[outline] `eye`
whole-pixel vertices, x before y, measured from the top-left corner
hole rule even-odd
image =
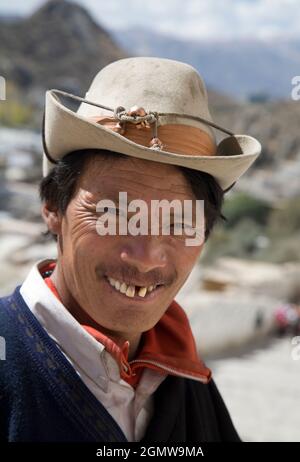
[[[103,210],[104,211],[100,213],[111,213],[115,214],[117,212],[118,215],[118,209],[117,209],[113,207],[104,207]]]
[[[177,223],[172,223],[170,226],[175,229],[182,229],[184,226],[184,224],[179,222]]]
[[[182,237],[184,234],[184,224],[181,222],[178,222],[174,223],[170,223],[170,229],[169,227],[170,235],[175,237],[178,238]],[[163,228],[168,230],[168,227],[165,228]]]
[[[112,207],[104,207],[104,213],[112,214],[113,216],[120,217],[127,217],[126,212],[118,208]]]
[[[193,227],[187,224],[182,223],[184,222],[177,222],[175,223],[171,223],[173,224],[169,225],[175,229],[190,229]]]

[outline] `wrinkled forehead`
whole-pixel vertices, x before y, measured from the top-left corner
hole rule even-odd
[[[120,191],[125,191],[133,197],[131,198],[146,196],[153,199],[165,196],[169,199],[178,197],[180,199],[193,199],[194,195],[190,184],[179,167],[172,165],[130,157],[122,158],[116,158],[110,157],[106,159],[96,156],[90,160],[81,174],[79,184],[80,188],[96,195],[100,195],[107,194],[114,195]]]

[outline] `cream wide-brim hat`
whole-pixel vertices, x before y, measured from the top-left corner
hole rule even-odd
[[[186,167],[208,173],[214,177],[223,190],[230,188],[251,165],[261,152],[261,143],[251,136],[235,134],[213,123],[208,107],[207,94],[203,80],[195,69],[187,64],[173,60],[148,57],[135,57],[116,61],[103,68],[95,77],[84,99],[58,90],[50,90],[46,92],[46,98],[43,133],[44,154],[43,159],[43,176],[47,175],[57,162],[70,152],[87,149],[102,149],[152,161]],[[136,137],[126,137],[126,130],[129,126],[139,135],[148,130],[148,143],[141,144],[135,141]],[[63,102],[66,98],[81,101],[77,112],[69,108]],[[228,135],[216,146],[214,128],[224,132]]]

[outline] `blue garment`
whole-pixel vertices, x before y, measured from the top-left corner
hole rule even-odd
[[[6,360],[0,361],[0,441],[55,442],[126,442],[127,440],[117,423],[81,380],[78,374],[34,316],[20,294],[20,285],[11,296],[0,299],[0,335],[6,340]],[[154,394],[154,414],[149,424],[142,442],[177,442],[240,441],[223,401],[213,381],[205,384],[192,380],[169,375],[158,388]]]
[[[12,441],[70,441],[127,442],[126,438],[119,426],[106,410],[85,385],[69,362],[62,353],[34,316],[20,295],[18,287],[12,296],[0,300],[0,335],[6,340],[6,360],[0,362],[0,438]]]

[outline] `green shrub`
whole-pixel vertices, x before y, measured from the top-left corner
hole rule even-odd
[[[250,258],[257,252],[256,241],[258,237],[263,234],[263,227],[258,224],[250,218],[244,218],[235,227],[229,228],[219,224],[214,230],[205,247],[205,251],[203,255],[203,260],[207,263],[214,261],[217,258],[224,256],[229,256],[239,258]]]
[[[291,237],[294,234],[300,234],[300,198],[294,198],[288,200],[282,201],[275,205],[274,209],[269,216],[268,229],[269,236],[273,238],[283,236]]]
[[[0,102],[0,124],[7,126],[14,127],[19,127],[29,125],[32,123],[33,117],[33,109],[28,105],[26,105],[16,100],[8,100]]]
[[[244,194],[236,194],[225,202],[223,213],[228,219],[227,223],[223,224],[217,224],[204,248],[203,259],[203,263],[210,263],[222,256],[227,256],[279,263],[294,261],[300,261],[300,198],[295,198],[275,203],[273,208],[265,202]],[[264,246],[259,246],[260,237],[266,238]]]
[[[267,223],[269,214],[271,210],[271,205],[261,199],[257,199],[247,194],[243,193],[235,193],[232,197],[225,200],[223,212],[227,220],[226,224],[225,226],[230,228],[235,226],[238,222],[244,219],[250,219],[259,224],[264,225]]]

